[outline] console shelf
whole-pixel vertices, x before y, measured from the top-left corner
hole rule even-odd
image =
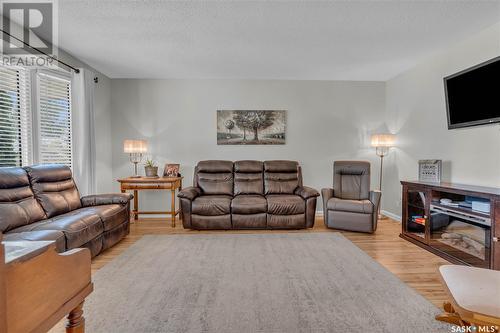
[[[401,237],[453,263],[500,270],[500,244],[498,240],[500,236],[500,188],[494,188],[447,183],[433,183],[414,181],[401,181],[402,187],[402,228]],[[477,211],[467,207],[446,205],[441,203],[440,199],[447,199],[457,202],[472,200],[482,200],[490,205],[490,212]]]

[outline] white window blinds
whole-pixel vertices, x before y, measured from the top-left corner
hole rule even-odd
[[[28,165],[32,163],[32,127],[30,102],[31,98],[30,81],[29,72],[21,68],[8,67],[0,66],[0,167]]]
[[[38,93],[38,157],[39,163],[52,163],[63,164],[72,167],[72,142],[71,119],[71,90],[70,81],[54,76],[42,73],[37,73]]]

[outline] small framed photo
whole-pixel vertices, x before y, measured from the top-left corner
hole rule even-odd
[[[166,164],[164,170],[164,172],[163,176],[168,177],[177,177],[179,176],[180,164]]]
[[[442,174],[442,160],[419,160],[419,181],[427,182],[440,183]]]

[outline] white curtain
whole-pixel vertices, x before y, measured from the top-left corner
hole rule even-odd
[[[95,73],[86,69],[80,68],[80,73],[73,73],[71,90],[72,92],[72,106],[73,162],[73,174],[81,195],[95,194],[96,184],[96,163],[95,130],[94,99],[94,91],[95,85],[94,81]]]

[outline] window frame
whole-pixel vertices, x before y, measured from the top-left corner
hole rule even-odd
[[[40,143],[42,138],[40,128],[40,91],[39,76],[40,74],[54,77],[58,79],[69,81],[69,101],[70,115],[69,119],[70,123],[71,139],[70,145],[71,153],[71,163],[70,168],[73,169],[74,161],[74,155],[75,151],[74,147],[73,112],[72,97],[73,93],[72,88],[72,82],[70,73],[61,72],[48,69],[36,69],[31,71],[32,103],[32,138],[33,164],[37,164],[41,163],[41,156]]]
[[[17,102],[17,107],[19,112],[18,117],[19,118],[18,129],[19,134],[17,139],[19,140],[16,144],[19,149],[18,160],[21,164],[15,166],[22,166],[31,164],[33,161],[33,135],[32,130],[33,118],[33,110],[31,100],[32,96],[31,75],[31,71],[26,68],[18,66],[6,66],[0,63],[1,66],[8,70],[15,71],[17,78],[17,88],[15,91]]]
[[[71,164],[70,166],[73,170],[75,153],[74,136],[74,130],[73,89],[73,85],[71,73],[58,70],[48,69],[32,69],[24,67],[10,66],[6,66],[0,62],[0,66],[4,67],[11,70],[25,71],[23,79],[24,83],[20,82],[16,93],[18,94],[20,117],[24,117],[26,124],[21,124],[18,146],[20,147],[19,161],[21,165],[11,165],[15,167],[21,167],[41,163],[41,149],[40,145],[42,137],[41,134],[40,109],[40,89],[39,74],[44,75],[67,81],[69,85],[69,110],[70,146],[70,158]],[[22,94],[25,94],[25,98],[19,98]]]

